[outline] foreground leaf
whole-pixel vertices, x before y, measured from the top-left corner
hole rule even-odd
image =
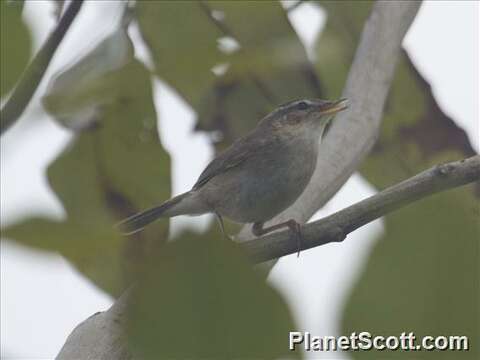
[[[49,167],[48,176],[52,189],[59,198],[66,212],[66,221],[57,223],[41,219],[28,219],[5,230],[4,235],[25,244],[62,253],[69,260],[85,275],[103,289],[115,295],[120,294],[133,278],[150,247],[155,247],[167,239],[169,221],[159,221],[140,233],[129,237],[121,236],[112,226],[121,219],[170,197],[170,168],[169,157],[159,143],[156,128],[156,116],[153,104],[149,72],[139,63],[133,60],[120,69],[102,74],[101,80],[92,77],[92,82],[101,86],[103,90],[94,97],[83,88],[85,95],[97,104],[102,104],[89,128],[76,133],[73,141]],[[63,89],[76,94],[77,88]],[[59,106],[63,106],[67,103],[59,102]],[[66,114],[70,109],[65,105]],[[65,123],[71,123],[67,117]],[[83,103],[88,107],[90,103]]]
[[[129,331],[134,357],[155,359],[162,358],[228,359],[240,358],[277,359],[281,357],[299,358],[299,354],[288,351],[288,332],[295,328],[288,308],[279,295],[265,283],[263,277],[254,271],[238,247],[225,239],[212,238],[212,232],[202,236],[185,234],[177,241],[166,246],[160,253],[150,259],[140,282],[132,294],[133,298],[129,314]]]

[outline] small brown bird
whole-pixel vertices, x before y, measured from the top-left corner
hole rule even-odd
[[[294,219],[264,228],[264,223],[277,215],[294,203],[306,187],[314,171],[317,160],[319,141],[328,122],[337,112],[347,109],[347,99],[342,99],[337,101],[315,100],[303,100],[293,101],[282,105],[262,119],[254,130],[236,141],[231,146],[214,158],[202,173],[192,189],[152,208],[127,218],[119,224],[120,229],[127,234],[137,232],[156,219],[181,215],[197,215],[214,212],[225,235],[222,216],[238,223],[253,223],[252,231],[254,235],[259,236],[283,227],[288,227],[300,238],[300,226]]]

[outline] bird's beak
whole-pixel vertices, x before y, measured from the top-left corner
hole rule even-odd
[[[344,98],[324,106],[321,110],[321,114],[324,115],[332,115],[344,110],[348,108],[348,99]]]

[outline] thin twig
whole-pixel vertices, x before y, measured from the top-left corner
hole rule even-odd
[[[348,233],[384,215],[432,194],[480,180],[480,154],[467,159],[436,166],[415,176],[384,190],[375,195],[322,219],[303,226],[302,231],[303,236],[301,249],[303,250],[333,242],[343,241]],[[296,238],[287,231],[283,231],[247,241],[242,244],[254,263],[258,263],[298,252],[298,243]]]
[[[23,74],[10,97],[3,107],[0,112],[0,134],[2,134],[19,118],[27,106],[36,90],[55,52],[83,4],[83,0],[72,0],[68,8],[63,16],[42,47],[30,63]]]

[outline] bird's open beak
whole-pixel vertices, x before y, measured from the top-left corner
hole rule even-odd
[[[326,105],[322,108],[321,113],[323,115],[332,115],[344,110],[348,108],[348,99],[344,98],[330,104]]]

